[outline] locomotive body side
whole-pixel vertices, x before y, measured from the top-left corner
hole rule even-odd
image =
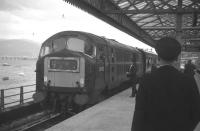
[[[136,61],[137,60],[133,59],[139,52],[139,51],[132,47],[130,47],[126,45],[124,45],[114,40],[107,39],[108,47],[107,47],[109,51],[108,57],[109,65],[109,69],[110,71],[108,75],[109,83],[108,87],[109,87],[110,91],[111,90],[117,87],[123,82],[124,82],[128,79],[126,75],[126,73],[128,70],[131,64],[135,63]]]

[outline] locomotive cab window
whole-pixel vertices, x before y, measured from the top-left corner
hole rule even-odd
[[[96,47],[91,44],[86,43],[85,41],[77,38],[69,38],[67,42],[68,49],[76,51],[84,52],[86,54],[92,57],[96,56]]]
[[[66,42],[65,38],[60,38],[53,41],[53,48],[55,52],[59,51],[65,48],[66,48]]]
[[[70,50],[82,52],[84,52],[84,49],[85,41],[78,38],[69,38],[67,41],[67,48]]]
[[[41,48],[39,57],[42,57],[50,53],[50,47],[49,46],[45,46]]]
[[[65,48],[71,50],[75,51],[84,52],[84,40],[82,40],[78,38],[74,38],[60,37],[62,38],[55,39],[53,42],[53,48],[54,52],[60,51],[61,50]]]
[[[92,57],[95,57],[96,55],[96,46],[95,46],[91,44],[86,43],[85,45],[84,52],[86,54]]]
[[[66,37],[68,36],[64,37],[58,38],[54,40],[51,42],[49,42],[43,45],[42,49],[41,47],[40,55],[41,57],[47,54],[51,53],[51,51],[56,52],[66,48],[67,49],[74,51],[82,52],[90,56],[91,57],[95,57],[96,55],[96,46],[95,46],[92,44],[87,43],[86,41],[76,37]]]

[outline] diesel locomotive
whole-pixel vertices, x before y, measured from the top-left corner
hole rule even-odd
[[[98,36],[89,33],[76,31],[65,31],[56,34],[47,39],[42,45],[36,65],[36,94],[33,95],[35,101],[40,102],[48,98],[48,103],[54,103],[66,106],[73,105],[90,105],[95,103],[101,100],[104,92],[108,92],[113,89],[118,87],[124,81],[128,80],[126,73],[132,63],[136,63],[137,75],[140,77],[150,68],[151,64],[156,63],[156,54],[148,53],[136,48],[122,44],[114,40],[103,37]]]

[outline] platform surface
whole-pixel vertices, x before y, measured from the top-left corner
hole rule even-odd
[[[133,98],[129,97],[131,93],[131,89],[128,89],[124,91],[100,103],[76,115],[52,127],[46,130],[47,131],[131,131],[132,117],[133,117],[135,102],[135,98]],[[199,124],[195,131],[200,131],[200,124]]]

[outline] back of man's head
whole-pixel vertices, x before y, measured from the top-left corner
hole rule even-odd
[[[190,60],[188,60],[188,63],[191,64],[193,62]]]
[[[171,62],[177,59],[181,51],[181,46],[179,42],[175,39],[170,37],[164,37],[157,41],[155,49],[157,53],[160,58],[166,61]]]

